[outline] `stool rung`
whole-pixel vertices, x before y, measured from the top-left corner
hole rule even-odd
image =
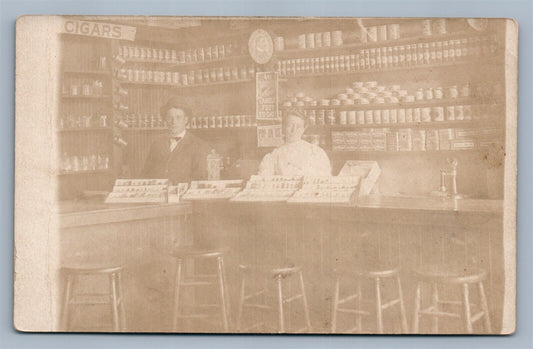
[[[296,300],[299,299],[303,298],[303,295],[301,294],[300,294],[287,298],[283,299],[283,303],[288,303]]]
[[[181,314],[174,316],[177,318],[208,318],[217,316],[218,317],[220,315],[216,314],[189,314],[183,315],[185,314]]]
[[[462,306],[463,303],[460,301],[444,301],[446,300],[442,301],[440,299],[438,303],[441,304],[451,305]]]
[[[245,300],[253,298],[264,294],[266,292],[263,290],[261,291],[260,291],[250,294],[246,295],[243,299]]]
[[[207,281],[196,281],[189,280],[181,282],[180,286],[186,287],[195,286],[203,286],[212,285],[216,285],[216,283]]]
[[[337,308],[337,312],[348,313],[362,315],[368,315],[371,314],[367,311],[359,310],[355,309],[341,308]]]
[[[246,303],[241,306],[246,307],[247,307],[263,309],[271,309],[272,307],[267,305],[259,304],[250,303],[246,304]]]
[[[358,294],[355,294],[351,295],[341,299],[339,299],[337,304],[343,304],[350,301],[355,299],[358,298]]]
[[[486,313],[482,311],[472,316],[471,321],[473,323],[481,319],[485,314]]]
[[[435,311],[433,306],[431,306],[419,312],[420,315],[435,316],[448,317],[452,317],[457,318],[461,315],[454,313],[439,311]]]
[[[398,304],[400,303],[400,299],[396,299],[394,300],[393,300],[382,305],[381,308],[384,310],[388,308]]]

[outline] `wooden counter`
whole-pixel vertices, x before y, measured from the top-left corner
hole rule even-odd
[[[362,199],[354,206],[334,206],[317,204],[206,202],[194,202],[193,207],[195,244],[208,246],[230,248],[227,262],[233,293],[232,304],[237,305],[238,272],[236,266],[240,263],[259,263],[265,266],[278,266],[286,264],[301,265],[304,271],[309,295],[313,329],[318,332],[327,332],[329,328],[333,281],[333,269],[340,264],[348,265],[355,262],[356,250],[371,251],[377,263],[388,262],[399,266],[402,271],[402,279],[409,320],[412,316],[415,281],[411,272],[417,265],[441,263],[450,263],[461,266],[481,265],[490,272],[486,287],[490,296],[491,314],[493,318],[493,331],[498,332],[501,325],[504,288],[503,231],[502,222],[503,206],[501,201],[464,199],[457,200],[423,197],[384,197],[376,196]],[[368,235],[363,246],[356,246],[356,237],[360,232]],[[443,329],[450,332],[460,332],[461,328],[452,327]],[[450,296],[455,296],[454,291],[450,289]]]

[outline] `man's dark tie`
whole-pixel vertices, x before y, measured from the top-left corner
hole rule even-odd
[[[171,139],[176,140],[174,141],[178,142],[183,138],[181,137],[171,137]]]

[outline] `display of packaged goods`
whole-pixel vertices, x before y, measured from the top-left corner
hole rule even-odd
[[[451,148],[451,140],[453,140],[454,136],[454,130],[452,129],[440,129],[438,130],[439,134],[439,150],[450,150]]]
[[[178,183],[178,185],[174,186],[168,186],[168,203],[176,203],[180,202],[182,197],[187,191],[189,184],[190,183]]]
[[[257,122],[254,115],[218,115],[216,116],[198,116],[190,118],[188,123],[187,128],[191,129],[212,128],[240,128],[257,126]]]
[[[232,198],[231,201],[252,201],[281,202],[286,201],[300,188],[302,181],[302,176],[271,176],[265,177],[253,175],[247,183],[245,188]]]
[[[113,188],[113,190],[108,196],[105,201],[107,203],[160,203],[167,202],[168,198],[168,179],[117,179]]]
[[[185,200],[201,200],[224,199],[229,199],[235,196],[239,192],[241,191],[244,185],[244,180],[217,180],[215,181],[192,181],[188,190],[182,197]]]
[[[411,150],[414,151],[425,151],[426,149],[426,131],[424,130],[412,130],[411,134],[412,140],[412,145]]]
[[[278,62],[277,69],[281,76],[294,76],[310,74],[350,72],[379,69],[408,67],[444,63],[451,63],[463,60],[486,56],[494,53],[497,49],[498,39],[494,35],[469,37],[458,40],[435,40],[430,42],[388,46],[356,49],[353,54],[328,56],[283,59]],[[305,35],[300,35],[300,48],[305,48]],[[377,32],[369,34],[373,37],[378,37]]]
[[[412,149],[412,130],[410,129],[402,129],[398,130],[398,147],[399,151],[411,151]]]
[[[352,205],[355,203],[356,191],[360,182],[360,177],[356,176],[338,176],[336,177],[331,176],[327,177],[304,177],[301,189],[296,192],[288,201],[290,203],[315,203],[342,204]]]
[[[110,156],[106,154],[77,155],[69,155],[64,152],[59,161],[60,165],[59,169],[61,173],[74,173],[86,171],[106,170],[110,169]]]
[[[450,149],[453,150],[461,150],[472,149],[476,148],[476,140],[474,139],[469,139],[465,138],[463,139],[455,139],[450,141]]]
[[[440,131],[432,129],[434,130],[426,130],[426,143],[425,147],[427,151],[435,151],[440,149],[439,146],[439,132]]]

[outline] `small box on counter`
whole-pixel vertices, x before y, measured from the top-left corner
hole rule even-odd
[[[181,197],[185,200],[202,200],[225,199],[229,199],[235,196],[239,192],[241,191],[244,185],[244,180],[214,180],[212,181],[192,181],[189,190]]]
[[[113,188],[113,190],[108,196],[105,201],[107,203],[163,203],[167,202],[168,192],[168,179],[117,179]]]

